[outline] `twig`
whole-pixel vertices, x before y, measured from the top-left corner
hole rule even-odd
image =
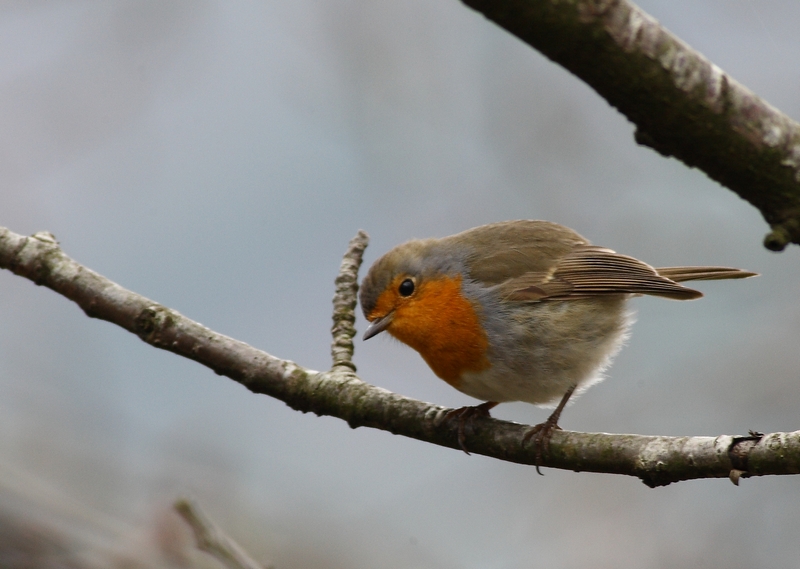
[[[249,390],[278,398],[297,410],[342,418],[353,428],[365,426],[459,450],[457,422],[445,422],[446,408],[395,394],[363,382],[345,364],[327,372],[317,372],[260,351],[240,341],[221,335],[171,310],[122,287],[72,260],[61,250],[53,236],[45,231],[28,238],[0,227],[0,266],[49,288],[76,302],[91,317],[104,319],[138,335],[144,342],[193,360],[246,386]],[[579,471],[601,472],[636,476],[652,487],[695,478],[738,478],[774,474],[800,474],[800,432],[734,437],[668,437],[556,431],[540,466]],[[487,418],[472,420],[468,443],[471,452],[516,463],[533,465],[537,462],[534,449],[521,443],[529,426]],[[341,299],[342,310],[353,310],[355,298]],[[355,287],[343,287],[342,296],[355,295]],[[360,261],[360,253],[350,256],[357,265]]]
[[[172,505],[176,511],[187,523],[193,531],[197,548],[213,556],[229,569],[270,569],[256,562],[231,538],[224,533],[198,506],[187,499],[179,499]]]
[[[364,230],[359,230],[357,234],[350,242],[341,264],[339,275],[335,280],[336,290],[333,300],[333,325],[331,331],[333,336],[332,351],[333,364],[332,369],[346,368],[355,373],[356,367],[352,360],[354,352],[353,338],[356,332],[355,327],[355,311],[358,288],[358,271],[362,262],[363,253],[368,244],[369,238]]]

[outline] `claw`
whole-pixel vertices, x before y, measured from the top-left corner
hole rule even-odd
[[[445,415],[444,420],[449,421],[454,419],[458,419],[458,442],[461,449],[468,455],[470,454],[466,446],[466,424],[478,417],[491,417],[490,410],[499,403],[490,401],[476,406],[466,406],[448,411]]]
[[[545,453],[549,452],[549,445],[552,435],[555,430],[561,430],[556,421],[551,421],[552,415],[544,422],[536,425],[527,430],[523,436],[523,446],[533,439],[535,448],[535,467],[538,474],[542,475],[540,469],[540,465],[543,452]]]
[[[549,452],[549,445],[553,432],[562,428],[557,424],[561,414],[574,391],[576,386],[571,386],[564,395],[554,411],[545,422],[536,425],[527,430],[522,437],[522,445],[524,446],[532,439],[534,439],[535,451],[535,467],[538,474],[542,475],[540,469],[540,465],[543,452]]]

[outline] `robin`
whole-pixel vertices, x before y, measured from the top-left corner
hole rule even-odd
[[[703,296],[699,291],[678,284],[683,281],[746,278],[757,274],[728,267],[679,267],[655,268],[634,258],[594,245],[571,229],[552,222],[532,220],[516,220],[480,226],[449,237],[412,240],[392,249],[373,264],[361,285],[359,297],[365,315],[370,324],[364,335],[365,341],[384,331],[419,352],[435,374],[457,389],[486,403],[450,411],[447,418],[458,418],[458,443],[466,453],[465,422],[476,416],[489,416],[489,410],[501,402],[520,401],[547,406],[559,403],[548,419],[525,432],[523,444],[535,436],[537,465],[569,398],[599,381],[626,338],[632,321],[625,304],[631,296],[645,294],[686,301]]]

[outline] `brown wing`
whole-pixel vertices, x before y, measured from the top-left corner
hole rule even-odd
[[[505,281],[499,288],[509,300],[530,301],[553,299],[570,299],[613,294],[647,294],[682,300],[698,298],[702,296],[700,292],[683,286],[660,274],[651,266],[632,257],[619,254],[609,249],[588,245],[578,245],[558,261],[554,269],[548,276],[536,271]]]
[[[675,267],[656,269],[641,261],[606,248],[590,245],[588,241],[573,230],[551,222],[532,220],[518,220],[485,225],[442,239],[467,250],[480,251],[480,255],[473,253],[466,260],[472,278],[488,286],[495,286],[508,299],[523,301],[582,298],[599,295],[622,294],[647,294],[682,300],[702,297],[700,292],[681,285],[675,281],[739,278],[744,278],[756,274],[724,267]]]
[[[569,254],[576,246],[588,244],[587,240],[569,228],[550,222],[534,220],[517,220],[481,226],[444,239],[463,249],[481,252],[472,254],[466,259],[469,269],[470,277],[489,286],[497,285],[515,278],[523,278],[525,283],[532,284],[549,279],[561,258]]]

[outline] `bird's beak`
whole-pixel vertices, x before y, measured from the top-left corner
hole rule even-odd
[[[384,316],[373,321],[366,330],[363,336],[363,340],[367,340],[386,330],[393,320],[393,312],[390,312]]]

